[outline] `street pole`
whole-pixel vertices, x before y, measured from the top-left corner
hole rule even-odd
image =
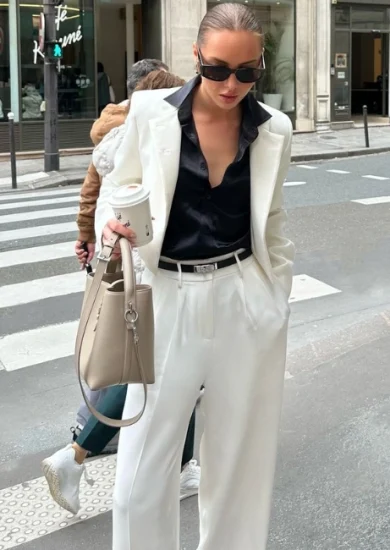
[[[368,121],[368,109],[366,105],[364,105],[363,108],[363,118],[364,126],[365,142],[366,148],[369,148],[370,147],[369,140]]]
[[[46,54],[44,61],[44,88],[45,108],[44,131],[44,172],[59,171],[59,156],[57,131],[58,123],[58,86],[57,63]],[[43,0],[45,20],[45,41],[53,43],[56,39],[56,4],[51,0]]]
[[[12,188],[15,189],[17,188],[17,182],[16,159],[15,135],[14,130],[14,115],[13,111],[8,113],[9,127],[10,150],[11,172],[11,176]]]

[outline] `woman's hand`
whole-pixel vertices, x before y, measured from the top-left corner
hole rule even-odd
[[[111,237],[114,232],[126,238],[130,243],[132,247],[136,247],[136,236],[135,232],[131,229],[125,226],[115,219],[112,219],[108,221],[103,230],[103,235],[102,239],[103,245],[108,244]],[[118,242],[113,252],[112,259],[119,259],[120,255],[120,247]]]
[[[84,242],[79,240],[75,244],[75,252],[79,262],[81,265],[81,269],[85,269],[86,264],[90,264],[95,254],[95,243],[86,243],[87,252],[84,248]]]

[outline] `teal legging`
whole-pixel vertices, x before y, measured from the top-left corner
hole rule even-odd
[[[75,441],[79,446],[88,451],[95,454],[100,454],[120,429],[111,427],[99,422],[92,414],[80,434]],[[101,401],[98,403],[97,408],[99,412],[114,419],[121,419],[122,417],[127,391],[127,385],[110,387]],[[194,456],[195,420],[195,409],[194,409],[189,425],[183,451],[182,460],[182,466],[186,465]]]

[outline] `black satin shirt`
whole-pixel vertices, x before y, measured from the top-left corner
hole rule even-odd
[[[178,109],[178,116],[182,129],[181,153],[178,178],[162,248],[161,255],[176,260],[189,260],[206,259],[234,252],[240,248],[251,249],[250,197],[250,144],[258,137],[258,127],[272,116],[258,104],[251,93],[243,101],[243,114],[239,138],[238,150],[235,160],[227,168],[221,184],[212,188],[209,182],[207,163],[201,150],[197,133],[192,114],[193,91],[201,79],[197,77],[165,99]]]

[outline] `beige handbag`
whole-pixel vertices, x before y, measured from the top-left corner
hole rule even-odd
[[[148,285],[136,285],[130,242],[114,233],[109,244],[105,246],[99,256],[95,272],[88,275],[86,289],[76,341],[76,358],[78,379],[84,399],[90,411],[99,421],[112,427],[123,427],[132,425],[141,418],[146,406],[147,396],[147,384],[154,384],[154,321],[152,295],[152,288]],[[82,379],[92,391],[118,385],[137,383],[143,383],[145,398],[143,409],[134,417],[124,420],[111,419],[98,412],[89,401],[82,385]],[[116,271],[117,262],[112,260],[112,253],[119,239],[122,261],[122,271]]]

